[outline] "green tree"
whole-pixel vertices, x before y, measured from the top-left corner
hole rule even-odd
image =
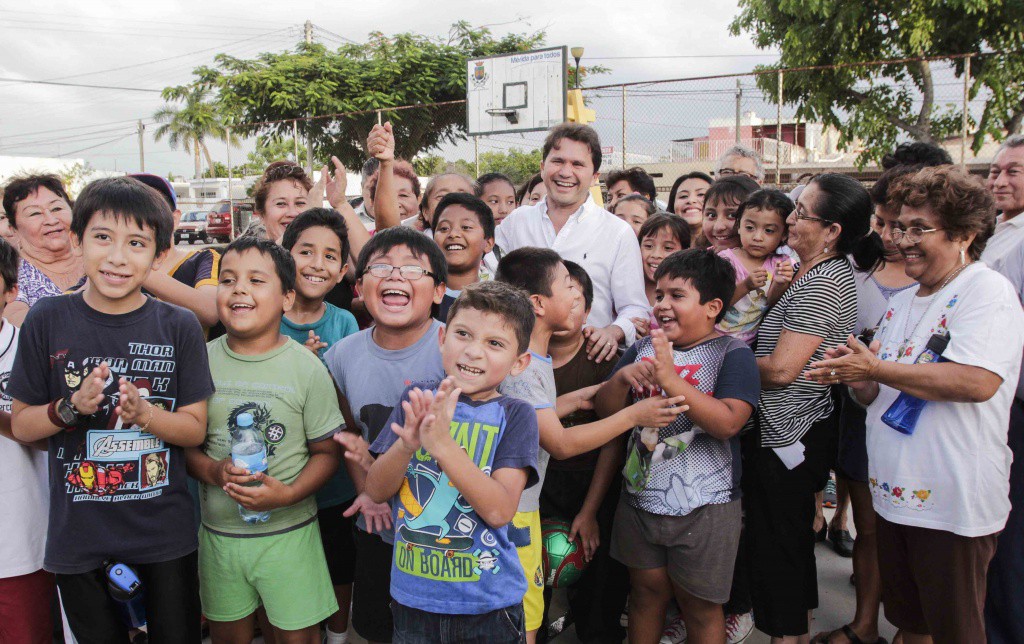
[[[262,174],[265,168],[272,162],[287,159],[295,160],[296,152],[295,140],[291,138],[282,138],[271,136],[260,136],[257,140],[255,150],[248,154],[246,162],[240,169],[239,174],[252,175]],[[298,146],[298,163],[304,164],[306,156],[306,146],[300,142]]]
[[[732,34],[749,33],[759,48],[779,48],[781,59],[762,70],[999,51],[1019,52],[1024,43],[1024,4],[1018,0],[877,0],[869,3],[861,0],[740,0],[740,12],[731,25]],[[865,146],[857,162],[862,164],[889,151],[900,138],[932,142],[960,134],[962,119],[962,98],[942,106],[937,99],[933,62],[916,62],[795,72],[784,75],[784,103],[796,106],[799,119],[836,126],[841,134],[840,144],[845,147],[858,140]],[[1024,59],[1016,52],[1010,56],[978,55],[971,60],[970,96],[990,95],[975,132],[974,149],[979,150],[987,135],[997,138],[1019,129],[1024,112]],[[777,95],[777,74],[760,75],[756,83],[770,96]],[[963,58],[954,62],[954,75],[962,80],[965,67]]]
[[[226,164],[219,161],[213,161],[212,166],[203,171],[202,176],[205,178],[228,178],[228,168]]]
[[[534,49],[543,45],[545,33],[510,34],[498,39],[487,29],[460,22],[453,25],[446,39],[407,33],[390,36],[375,31],[365,44],[346,44],[333,51],[320,44],[300,43],[293,52],[261,54],[254,59],[241,59],[223,54],[217,55],[215,66],[195,69],[197,83],[217,88],[219,105],[238,123],[260,122],[246,129],[246,133],[283,137],[292,135],[293,120],[340,113],[363,112],[342,118],[315,118],[303,125],[304,137],[312,141],[317,163],[324,163],[330,155],[336,155],[350,168],[359,167],[365,158],[364,148],[367,135],[377,120],[377,109],[394,124],[398,156],[408,159],[445,143],[465,138],[465,105],[457,104],[388,111],[399,106],[432,104],[466,99],[466,59]],[[600,74],[601,68],[590,67],[583,73]]]
[[[209,169],[214,165],[205,141],[211,138],[228,141],[228,131],[220,108],[211,99],[212,91],[208,84],[195,84],[165,88],[162,93],[163,100],[184,104],[180,106],[168,104],[158,109],[153,118],[161,124],[155,132],[154,137],[157,142],[166,136],[172,149],[176,149],[180,145],[188,152],[194,155],[195,175],[198,179],[202,175],[200,154],[204,155]],[[232,133],[230,145],[238,145],[238,137]]]
[[[527,152],[512,148],[506,152],[494,151],[483,152],[479,156],[480,174],[499,172],[508,175],[517,185],[524,182],[539,170],[541,161],[541,151],[537,149]],[[458,172],[473,177],[477,176],[474,160],[457,159],[449,161],[438,155],[427,155],[415,158],[411,163],[419,176],[431,176],[447,172]]]

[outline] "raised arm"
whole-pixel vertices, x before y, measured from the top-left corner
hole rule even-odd
[[[394,179],[395,141],[391,123],[387,122],[382,125],[375,125],[371,130],[367,143],[368,152],[379,161],[378,179],[373,202],[376,230],[380,231],[401,225],[401,220],[396,185]]]

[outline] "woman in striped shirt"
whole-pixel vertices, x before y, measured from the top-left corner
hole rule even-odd
[[[835,405],[831,387],[800,377],[810,362],[823,358],[825,350],[845,341],[857,318],[857,297],[853,269],[848,254],[861,270],[872,269],[882,256],[882,240],[868,228],[873,205],[867,190],[854,179],[837,173],[817,176],[800,195],[795,209],[788,218],[788,243],[801,259],[791,286],[767,314],[759,330],[756,354],[763,387],[754,421],[756,430],[746,440],[743,483],[747,504],[747,543],[756,627],[780,641],[807,637],[810,611],[818,606],[813,525],[815,511],[814,494],[823,487],[836,454],[837,438]]]

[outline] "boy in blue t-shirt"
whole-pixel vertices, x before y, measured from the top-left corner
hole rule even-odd
[[[358,325],[352,313],[324,301],[328,293],[340,283],[348,267],[349,251],[348,231],[344,219],[335,209],[311,208],[295,218],[286,230],[281,245],[290,252],[296,266],[295,297],[292,307],[281,319],[280,332],[304,345],[322,359],[325,351],[342,339],[358,331]],[[340,609],[327,620],[325,644],[341,644],[347,631],[356,554],[351,517],[344,516],[356,495],[355,487],[345,468],[339,469],[316,494],[320,531],[331,580]]]
[[[446,323],[450,307],[463,289],[470,284],[489,279],[488,275],[481,275],[482,260],[494,246],[495,223],[491,209],[486,203],[474,195],[463,193],[449,193],[443,197],[435,209],[433,239],[444,254],[448,267],[445,295],[438,308],[436,319]]]
[[[534,320],[532,305],[522,292],[503,283],[487,282],[467,286],[453,306],[447,328],[440,333],[442,360],[447,377],[440,383],[407,389],[400,404],[370,450],[380,455],[367,474],[365,491],[375,501],[393,500],[395,543],[391,582],[396,640],[406,642],[467,641],[520,642],[526,636],[522,600],[526,589],[525,578],[508,531],[524,488],[537,482],[536,466],[538,435],[536,416],[530,404],[499,394],[496,387],[508,376],[521,373],[530,361],[528,347]]]
[[[630,568],[631,592],[628,631],[629,641],[656,641],[661,637],[666,607],[675,597],[690,639],[701,641],[726,641],[725,623],[721,605],[728,601],[741,526],[739,432],[757,406],[761,380],[753,353],[743,341],[719,334],[715,329],[735,289],[734,267],[710,250],[694,249],[671,254],[656,270],[656,295],[651,334],[628,349],[595,398],[598,414],[616,412],[629,397],[633,401],[652,396],[684,396],[687,406],[667,428],[637,426],[630,435],[624,472],[626,484],[615,516],[610,554]]]

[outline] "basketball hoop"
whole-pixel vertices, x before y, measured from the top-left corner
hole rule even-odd
[[[519,121],[519,109],[499,108],[492,108],[484,110],[488,115],[495,116],[503,116],[512,124],[517,124]]]

